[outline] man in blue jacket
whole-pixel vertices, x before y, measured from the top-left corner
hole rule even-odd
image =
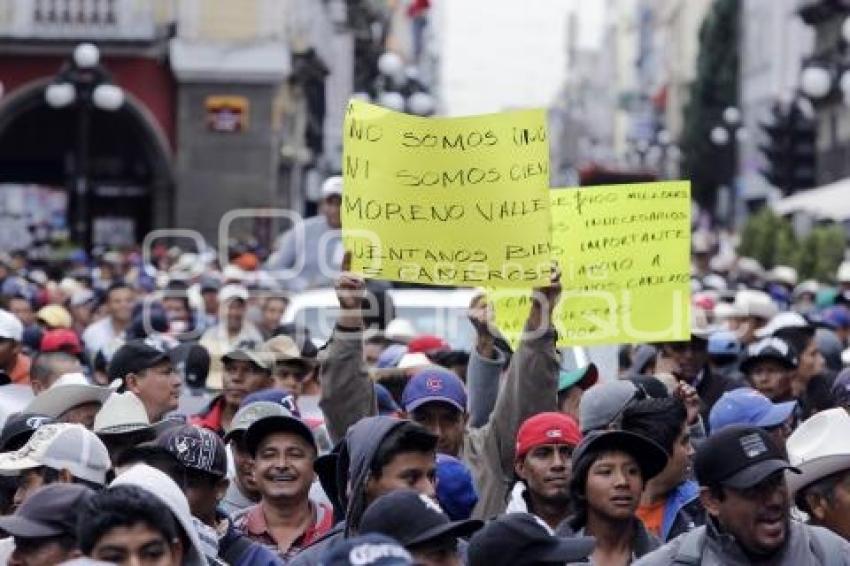
[[[664,470],[646,484],[637,513],[648,531],[664,542],[705,523],[704,512],[699,499],[699,487],[690,477],[691,461],[694,453],[687,421],[688,415],[685,405],[679,398],[649,399],[635,402],[624,411],[622,422],[623,429],[655,440],[667,453],[669,458]]]

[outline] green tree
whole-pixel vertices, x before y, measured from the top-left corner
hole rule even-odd
[[[691,180],[695,200],[705,209],[714,212],[718,187],[729,180],[733,161],[728,148],[715,147],[710,140],[710,131],[721,122],[723,110],[728,106],[738,106],[739,47],[740,35],[739,22],[740,0],[715,0],[700,29],[697,65],[697,76],[691,86],[689,103],[684,107],[684,124],[680,145],[683,151],[682,169],[683,175]]]
[[[757,213],[749,217],[741,232],[741,242],[738,249],[740,255],[757,259],[764,266],[773,266],[775,251],[775,234],[777,219],[769,208],[764,207]]]
[[[821,281],[832,281],[839,265],[842,261],[847,243],[847,236],[842,226],[834,224],[816,227],[801,239],[797,238],[790,222],[784,218],[776,216],[769,208],[764,207],[757,213],[749,217],[741,232],[741,241],[738,248],[739,255],[756,258],[766,269],[779,265],[788,265],[796,268],[800,279],[815,279]]]
[[[774,235],[775,241],[773,261],[773,265],[787,265],[797,268],[800,256],[799,249],[799,244],[790,222],[774,216],[775,220],[774,224],[775,230]]]
[[[815,227],[803,241],[799,270],[801,277],[816,279],[820,281],[830,281],[834,279],[837,268],[844,258],[844,252],[846,244],[846,235],[842,227],[837,225]]]

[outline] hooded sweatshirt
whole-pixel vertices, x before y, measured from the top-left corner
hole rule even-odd
[[[111,483],[110,487],[121,485],[133,485],[145,490],[167,507],[183,529],[190,543],[185,550],[182,565],[187,566],[207,566],[208,562],[205,558],[200,540],[194,526],[190,509],[187,499],[177,484],[163,472],[145,464],[136,464],[121,474]]]
[[[376,455],[381,444],[388,435],[407,421],[384,416],[362,418],[348,430],[337,460],[336,479],[337,495],[340,505],[345,511],[345,520],[293,559],[289,564],[293,566],[312,566],[320,564],[320,559],[325,550],[356,533],[362,516],[366,507],[366,487],[370,474],[370,466]],[[350,484],[351,492],[347,494],[347,488]]]

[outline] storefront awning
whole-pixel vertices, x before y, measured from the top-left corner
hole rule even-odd
[[[830,220],[838,222],[850,220],[850,177],[820,187],[800,192],[772,203],[771,206],[778,215],[786,215],[798,213],[805,213],[819,220]]]

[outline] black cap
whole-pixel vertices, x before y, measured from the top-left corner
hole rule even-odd
[[[204,472],[217,477],[225,477],[227,473],[227,458],[225,445],[217,434],[207,429],[191,425],[183,425],[166,430],[156,439],[156,444],[164,448],[176,457],[185,468],[196,471]]]
[[[0,433],[0,452],[7,452],[19,449],[25,444],[36,430],[42,425],[57,422],[52,418],[44,415],[16,413],[10,416],[6,421]]]
[[[28,538],[38,538],[51,537],[67,534],[75,535],[77,520],[86,503],[95,494],[92,490],[79,484],[55,483],[43,487],[32,493],[14,513],[0,518],[0,529],[15,537]]]
[[[115,353],[110,361],[107,373],[110,381],[117,379],[123,380],[128,373],[137,373],[154,366],[169,358],[169,352],[163,348],[157,341],[148,339],[142,340],[131,340],[120,347]]]
[[[624,452],[632,456],[636,461],[641,470],[643,482],[646,482],[660,473],[666,466],[668,459],[668,455],[662,447],[652,440],[636,433],[619,430],[603,430],[601,431],[592,431],[586,434],[573,453],[572,460],[574,469],[581,468],[580,462],[589,454],[609,450],[616,450]]]
[[[175,368],[182,377],[187,386],[197,389],[205,387],[211,364],[211,358],[206,348],[196,343],[185,343],[176,347],[170,351],[170,356]]]
[[[320,564],[327,566],[409,566],[415,563],[409,553],[393,539],[379,534],[367,534],[359,536],[340,540],[337,544],[328,545],[326,549],[320,556]]]
[[[311,430],[301,419],[290,413],[290,416],[278,415],[261,418],[250,425],[244,435],[244,444],[249,453],[254,456],[260,444],[264,438],[270,434],[277,432],[289,432],[294,433],[300,436],[305,440],[318,452],[317,444],[314,436]],[[288,412],[284,407],[280,410]]]
[[[473,566],[528,566],[540,564],[562,564],[586,559],[593,551],[595,540],[591,537],[582,537],[562,538],[555,535],[541,519],[527,513],[511,513],[499,517],[489,522],[471,538],[468,550],[468,565]]]
[[[694,469],[697,480],[701,486],[720,485],[738,489],[744,489],[757,485],[770,476],[780,471],[789,470],[796,473],[801,471],[791,466],[780,449],[764,429],[747,425],[731,425],[720,430],[703,441],[695,455]]]
[[[471,536],[483,526],[483,522],[478,520],[456,521],[452,522],[440,507],[438,503],[427,496],[411,490],[397,490],[380,497],[367,508],[362,517],[359,528],[360,534],[373,532],[388,535],[408,548],[433,541],[450,538],[454,539]]]
[[[740,363],[740,369],[744,374],[749,374],[753,365],[763,360],[773,360],[790,370],[798,367],[799,363],[799,359],[793,347],[787,341],[778,337],[773,336],[763,339],[750,346],[747,351],[747,357]]]

